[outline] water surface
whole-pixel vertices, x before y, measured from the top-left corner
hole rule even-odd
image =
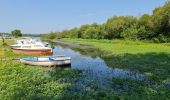
[[[54,55],[58,55],[63,54],[72,58],[71,68],[73,69],[77,69],[81,70],[84,76],[81,80],[77,81],[78,87],[81,88],[81,89],[86,87],[85,85],[93,83],[96,89],[97,88],[111,88],[110,84],[109,83],[111,79],[116,78],[121,78],[126,79],[128,78],[136,80],[142,80],[144,79],[144,75],[137,71],[133,71],[126,69],[115,68],[108,66],[105,62],[105,60],[100,57],[101,54],[102,53],[95,50],[96,49],[92,50],[84,49],[84,50],[77,48],[76,50],[74,47],[74,49],[67,46],[67,47],[59,45],[58,45],[54,47]]]

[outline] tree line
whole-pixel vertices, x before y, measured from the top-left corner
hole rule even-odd
[[[15,37],[22,37],[20,36],[29,37],[41,37],[42,34],[30,34],[22,33],[20,29],[15,29],[10,32],[12,33],[3,33],[4,34]],[[2,33],[1,34],[0,32],[0,36],[3,36],[1,35]]]
[[[156,42],[170,42],[170,2],[167,2],[163,5],[165,6],[158,7],[154,9],[152,14],[151,15],[147,14],[145,14],[138,18],[133,16],[114,16],[108,19],[105,23],[101,24],[95,24],[97,23],[82,25],[81,27],[77,28],[73,28],[69,30],[65,30],[61,32],[52,32],[42,36],[49,39],[62,38],[74,38],[93,39],[120,39],[139,40],[152,40]]]
[[[11,33],[7,33],[3,32],[0,33],[0,35],[3,39],[3,36],[8,36],[21,37],[22,35],[21,30],[17,29],[13,30],[12,29]]]

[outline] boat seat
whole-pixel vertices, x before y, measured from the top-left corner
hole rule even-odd
[[[48,58],[38,58],[38,61],[48,61]]]
[[[28,61],[38,61],[38,58],[36,57],[29,57],[27,58],[21,58]]]

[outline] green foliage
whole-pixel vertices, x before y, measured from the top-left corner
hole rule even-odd
[[[113,17],[109,19],[108,20],[106,24],[105,25],[105,29],[107,30],[105,30],[107,34],[106,35],[105,37],[108,39],[119,38],[121,38],[120,34],[125,30],[128,28],[129,28],[136,23],[137,19],[136,21],[136,18],[129,16],[130,17],[121,16],[119,17]]]
[[[56,38],[74,38],[93,39],[120,39],[139,40],[152,40],[156,42],[169,42],[170,34],[170,2],[167,2],[164,6],[156,8],[153,10],[153,14],[151,15],[145,14],[138,18],[131,16],[115,16],[111,18],[108,19],[106,23],[99,25],[95,23],[90,25],[89,24],[85,25],[83,25],[79,28],[74,28],[69,30],[65,30],[61,32],[55,32],[56,36]],[[46,39],[51,38],[50,36],[48,37],[47,35]],[[51,34],[54,36],[52,32]]]
[[[41,37],[42,34],[22,34],[22,36],[29,37]]]
[[[66,37],[77,38],[78,38],[78,34],[79,30],[78,28],[74,28],[72,29],[68,32]]]
[[[5,40],[5,44],[7,45],[2,45],[2,42],[0,42],[0,59],[3,58],[15,58],[25,56],[21,54],[16,54],[12,52],[11,47],[8,45],[12,45],[14,42],[14,40],[12,39],[7,39],[9,40]],[[1,41],[1,40],[0,39],[0,41]]]
[[[162,99],[166,100],[166,99],[168,100],[170,97],[169,95],[170,89],[165,89],[167,88],[162,85],[156,84],[154,82],[144,81],[129,79],[113,79],[112,82],[113,87],[118,89],[120,91],[116,94],[120,95],[120,97],[124,100],[124,99],[127,100],[134,100],[132,99],[139,100],[146,100],[144,99],[153,100],[162,100]]]
[[[136,26],[133,26],[129,28],[122,32],[121,34],[123,38],[133,40],[137,40],[138,28],[137,30]]]
[[[20,30],[18,29],[14,29],[16,30],[11,31],[11,34],[16,37],[22,36],[22,34]]]
[[[67,76],[73,76],[73,74],[75,78],[79,73],[78,74],[77,70],[70,70],[64,69],[66,70],[60,70],[54,73],[55,72],[44,72],[43,69],[41,69],[35,66],[27,66],[19,63],[13,62],[0,62],[0,76],[1,74],[0,81],[0,99],[7,100],[25,100],[36,99],[49,100],[54,99],[52,100],[60,99],[64,98],[64,94],[71,86],[72,85],[68,82],[64,83],[60,83],[59,79],[60,80],[64,80],[63,79],[67,78]],[[52,75],[49,73],[53,73]],[[62,75],[61,77],[61,73],[63,73]],[[75,73],[76,71],[77,73],[77,74]]]
[[[121,35],[124,39],[135,40],[144,40],[148,38],[149,36],[148,32],[144,26],[137,27],[135,24],[134,26],[132,26],[121,33]]]
[[[102,39],[105,37],[102,36],[103,32],[103,30],[99,28],[102,28],[100,26],[96,24],[93,24],[89,26],[89,27],[85,29],[83,33],[82,38],[87,39]]]
[[[120,40],[107,40],[85,39],[66,39],[65,41],[80,43],[80,44],[93,45],[101,50],[108,52],[108,53],[101,54],[101,58],[102,56],[107,64],[112,67],[115,68],[121,67],[126,69],[137,70],[143,73],[147,77],[146,80],[136,80],[130,79],[114,78],[110,80],[110,84],[114,90],[112,91],[108,90],[107,88],[97,89],[94,86],[96,85],[95,82],[90,82],[90,84],[79,84],[79,81],[85,77],[82,71],[70,69],[68,68],[60,70],[47,70],[47,68],[41,68],[37,66],[30,66],[22,64],[18,62],[0,62],[0,99],[7,100],[28,100],[32,99],[41,100],[85,100],[91,99],[96,100],[114,100],[135,99],[140,100],[144,99],[155,100],[165,100],[170,98],[170,88],[164,86],[164,82],[165,83],[170,81],[170,73],[169,75],[170,69],[169,70],[170,62],[169,63],[170,56],[170,48],[168,43],[164,44],[159,44],[144,42],[139,42],[141,41],[136,42],[127,40],[122,41]],[[8,57],[21,56],[19,55],[13,55],[9,48],[6,48],[8,50],[4,52],[6,52]],[[79,85],[83,85],[84,88],[80,90],[76,88]],[[12,40],[8,40],[7,43],[10,44],[14,41]],[[5,48],[0,47],[0,50]]]
[[[151,19],[153,23],[153,29],[155,33],[154,36],[159,36],[157,35],[161,34],[165,36],[168,36],[169,38],[170,34],[170,2],[167,2],[164,6],[157,8],[153,11],[152,19]]]

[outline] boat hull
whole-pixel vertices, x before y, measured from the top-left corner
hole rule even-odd
[[[34,49],[22,49],[16,48],[12,48],[13,52],[19,54],[33,55],[52,55],[53,51],[52,53],[52,49],[44,49],[40,50],[36,49],[38,50]]]
[[[70,59],[58,61],[29,61],[21,59],[20,60],[21,62],[25,64],[39,66],[58,66],[71,65],[71,60]]]

